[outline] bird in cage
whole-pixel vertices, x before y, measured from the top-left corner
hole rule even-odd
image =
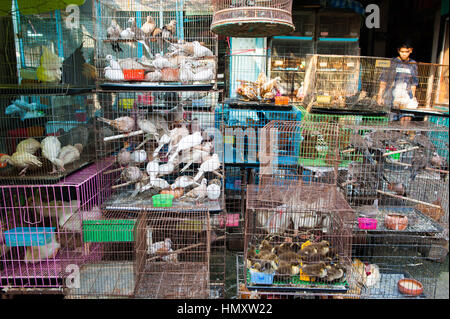
[[[209,158],[210,154],[210,153],[201,149],[192,148],[185,153],[181,155],[179,162],[182,163],[186,163],[180,171],[181,174],[193,164],[200,164],[207,160]]]
[[[162,30],[161,35],[163,39],[168,39],[172,37],[176,32],[176,20],[169,20],[171,21],[167,24],[163,26]]]
[[[19,114],[22,121],[29,119],[37,118],[45,116],[45,112],[49,107],[43,104],[34,102],[32,103],[28,103],[22,100],[16,99],[5,109],[5,115],[12,115]]]
[[[122,52],[122,50],[118,42],[116,41],[120,38],[122,30],[115,19],[112,19],[110,25],[107,29],[107,39],[111,39],[111,46],[113,51],[116,52]]]
[[[53,234],[51,242],[41,246],[34,246],[26,247],[25,255],[24,259],[25,263],[37,263],[37,262],[54,258],[58,252],[61,246],[56,240]]]
[[[121,176],[124,179],[128,182],[132,183],[136,183],[140,181],[142,179],[143,175],[141,170],[136,166],[128,166],[122,171]]]
[[[431,158],[430,157],[430,162],[431,166],[437,169],[441,169],[445,168],[446,164],[446,159],[438,154],[437,152],[433,152],[433,154]]]
[[[326,268],[326,275],[324,279],[325,280],[329,282],[335,281],[338,280],[343,279],[345,274],[345,270],[342,268],[336,265],[327,265]]]
[[[184,175],[177,177],[176,179],[170,186],[171,189],[180,188],[186,188],[193,185],[197,186],[201,185],[194,181],[192,177]]]
[[[67,145],[61,148],[61,149],[58,155],[58,159],[61,161],[61,165],[58,169],[60,170],[58,171],[64,172],[65,170],[65,165],[72,163],[80,159],[81,154],[83,149],[83,145],[78,143],[74,145]]]
[[[221,166],[221,163],[219,157],[217,153],[214,153],[212,156],[201,164],[198,170],[198,173],[195,175],[194,180],[196,182],[202,177],[204,173],[209,172],[215,173],[217,175],[221,175],[217,172]]]
[[[41,143],[36,140],[37,139],[32,138],[28,138],[24,140],[23,140],[17,144],[16,148],[16,152],[20,153],[25,152],[34,155],[41,147]]]
[[[392,191],[396,194],[400,196],[407,196],[406,188],[404,184],[399,182],[391,182],[393,183],[388,183],[388,187],[387,185],[388,190]]]
[[[367,205],[359,206],[355,208],[356,213],[359,214],[360,217],[371,218],[376,218],[379,214],[380,212],[378,206],[378,199],[375,199],[372,205]]]
[[[190,134],[182,137],[173,149],[171,149],[172,154],[170,154],[168,161],[173,163],[175,159],[179,156],[179,152],[185,150],[189,149],[201,144],[203,140],[201,132],[195,132],[192,134]]]
[[[215,183],[213,183],[207,186],[207,197],[211,200],[213,201],[218,199],[220,197],[221,193],[221,186]]]
[[[411,163],[411,172],[410,179],[413,181],[419,172],[423,170],[427,167],[428,161],[425,155],[422,150],[418,149],[420,150],[415,150],[414,153]]]
[[[148,35],[151,35],[156,27],[156,23],[154,19],[151,15],[148,15],[146,19],[146,21],[142,26],[141,28],[143,32],[144,32]]]
[[[107,124],[111,126],[120,132],[127,133],[128,133],[134,130],[135,125],[135,121],[132,117],[126,116],[122,116],[124,117],[120,117],[113,120],[107,119],[103,117],[97,117],[97,121],[98,120]]]
[[[436,147],[435,146],[427,135],[426,132],[419,132],[414,135],[412,141],[413,144],[430,151],[435,151]]]
[[[127,22],[130,26],[130,30],[134,35],[134,39],[138,42],[142,44],[151,58],[153,57],[153,54],[150,48],[149,35],[146,34],[141,28],[137,27],[136,19],[134,17],[130,17]]]
[[[0,164],[5,164],[7,163],[14,166],[23,169],[19,172],[19,176],[24,176],[26,172],[29,167],[42,167],[42,164],[37,157],[29,153],[25,152],[16,152],[11,155],[12,156],[6,155],[4,155],[0,157]]]
[[[321,262],[309,264],[304,264],[300,267],[303,273],[309,276],[321,278],[325,278],[327,274],[327,266],[325,262],[321,261]]]
[[[42,50],[42,54],[40,60],[40,64],[36,71],[37,78],[40,82],[44,82],[59,83],[61,80],[62,71],[61,70],[62,66],[62,62],[59,56],[53,53],[50,49],[43,45]]]
[[[134,32],[132,32],[130,27],[127,27],[127,28],[121,31],[120,36],[121,39],[130,40],[135,38],[135,36]]]
[[[130,156],[131,162],[136,164],[143,163],[147,161],[147,152],[144,150],[140,150],[138,149],[136,150],[130,154]]]
[[[131,156],[131,152],[126,148],[122,148],[116,157],[117,162],[118,162],[121,167],[127,166],[132,160]]]
[[[367,140],[362,136],[356,133],[352,133],[350,136],[350,144],[355,150],[357,152],[363,155],[363,159],[367,162],[373,165],[375,165],[376,164],[369,150],[369,145]]]
[[[171,174],[175,171],[175,164],[171,162],[167,162],[167,163],[160,165],[159,164],[159,169],[158,176],[163,176]]]
[[[159,70],[161,70],[165,68],[176,68],[177,66],[171,63],[167,58],[163,56],[159,53],[157,53],[156,52],[155,57],[152,63],[155,68]]]
[[[58,158],[61,148],[61,144],[59,140],[56,136],[48,136],[42,140],[41,143],[42,155],[52,163],[52,168],[53,168],[50,174],[54,174],[59,172],[57,171],[63,169],[63,165],[62,161]]]
[[[203,178],[199,186],[196,187],[191,190],[182,196],[181,198],[185,198],[192,199],[197,203],[203,200],[207,197],[207,179]]]

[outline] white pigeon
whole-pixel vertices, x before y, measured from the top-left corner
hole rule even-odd
[[[192,148],[194,149],[187,151],[190,153],[184,154],[183,153],[182,158],[180,162],[185,163],[187,164],[180,170],[180,173],[182,173],[194,163],[199,164],[208,159],[209,157],[209,153],[204,151],[200,149],[196,149]]]
[[[175,150],[168,160],[169,162],[173,162],[176,157],[177,157],[179,152],[193,147],[201,144],[202,140],[203,140],[201,132],[195,132],[192,134],[188,135],[181,138]]]
[[[213,56],[213,52],[209,49],[206,47],[201,45],[199,41],[193,41],[194,48],[194,52],[193,56],[196,58],[206,57],[209,56]]]
[[[173,189],[178,188],[185,188],[192,185],[196,185],[198,186],[199,184],[193,181],[192,177],[183,175],[184,176],[179,176],[170,187]]]
[[[107,29],[107,38],[113,40],[118,40],[122,31],[120,27],[115,19],[113,19],[111,20],[111,24]]]
[[[211,157],[200,165],[199,170],[195,177],[194,176],[194,181],[196,182],[202,177],[205,172],[213,172],[219,169],[221,165],[219,157],[217,153],[214,153]]]
[[[177,127],[173,129],[169,132],[170,142],[168,149],[168,154],[171,154],[172,149],[179,143],[182,138],[189,135],[189,131],[186,126],[186,124],[182,123],[181,127]]]
[[[108,54],[105,58],[105,59],[109,64],[110,68],[113,70],[121,70],[120,64],[119,64],[111,54]]]
[[[157,157],[160,151],[164,146],[170,142],[170,136],[166,134],[163,134],[159,140],[158,143],[159,146],[155,149],[153,153],[153,157]]]
[[[147,172],[151,179],[152,178],[156,178],[156,177],[159,173],[159,164],[157,160],[153,160],[147,164],[146,169]]]
[[[207,197],[207,179],[205,178],[203,178],[201,184],[198,186],[194,188],[184,195],[183,194],[182,198],[191,198],[195,200],[197,202],[202,200]]]
[[[144,163],[147,159],[147,154],[145,150],[135,150],[135,151],[131,153],[131,160],[135,163]]]
[[[58,168],[62,171],[66,171],[65,170],[64,166],[68,164],[72,163],[78,160],[79,159],[83,149],[83,145],[78,143],[74,145],[67,145],[61,148],[61,149],[58,155],[58,158],[61,162],[62,167]]]
[[[61,144],[57,137],[55,136],[48,136],[42,140],[41,143],[42,155],[49,160],[52,164],[53,170],[49,173],[52,174],[59,172],[56,168],[60,169],[58,170],[63,170],[63,165],[62,161],[58,158],[61,148]]]
[[[219,185],[213,183],[207,186],[207,197],[211,200],[216,200],[220,197],[221,189]]]
[[[148,250],[147,248],[147,253],[152,255],[157,253],[168,252],[171,248],[171,246],[172,242],[170,238],[165,238],[165,240],[160,242],[152,243],[151,237],[149,235],[147,231],[147,244]]]
[[[175,169],[175,165],[171,162],[167,162],[166,164],[163,164],[159,166],[159,171],[158,175],[161,176],[167,175],[171,174],[174,170]]]
[[[155,71],[151,72],[147,72],[145,75],[144,80],[150,82],[157,82],[161,80],[162,76],[162,72],[160,70],[156,69]]]
[[[150,188],[155,188],[166,189],[170,187],[170,184],[165,180],[161,178],[154,178],[150,177],[150,181],[148,185],[149,185],[152,187]],[[142,188],[145,188],[147,185],[146,185]]]
[[[125,29],[120,33],[120,38],[123,39],[128,39],[126,40],[134,39],[135,36],[134,32],[132,32],[130,27],[129,27]]]
[[[164,68],[174,68],[177,66],[175,66],[171,63],[170,63],[168,59],[162,56],[160,55],[162,54],[157,53],[156,55],[155,53],[155,58],[153,61],[153,65],[155,68],[160,70]]]
[[[104,68],[104,77],[109,80],[116,81],[123,81],[124,79],[124,75],[122,70],[114,70],[110,67],[108,66]]]

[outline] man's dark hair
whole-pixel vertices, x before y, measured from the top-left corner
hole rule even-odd
[[[399,50],[403,48],[411,49],[413,48],[411,44],[412,43],[407,42],[403,42],[397,46],[397,50]]]

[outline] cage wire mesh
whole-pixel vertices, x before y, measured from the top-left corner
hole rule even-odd
[[[306,296],[344,294],[349,288],[348,277],[351,273],[350,267],[354,212],[333,184],[298,181],[285,181],[281,186],[277,178],[270,178],[262,185],[249,185],[247,189],[247,202],[245,234],[245,283],[248,290],[277,295],[290,295],[301,292]]]
[[[29,291],[51,289],[57,288],[62,289],[65,285],[66,272],[70,271],[68,267],[76,267],[93,256],[86,255],[83,249],[82,226],[82,219],[89,215],[99,211],[99,207],[108,194],[101,189],[106,189],[105,180],[102,176],[102,172],[108,169],[112,163],[104,162],[103,167],[93,164],[69,176],[65,181],[49,185],[0,185],[1,209],[0,219],[1,231],[1,252],[0,259],[1,285],[2,289]]]
[[[396,284],[402,279],[414,279],[420,282],[411,284],[416,288],[417,298],[434,298],[438,275],[436,262],[442,262],[448,252],[448,152],[448,129],[428,122],[412,122],[404,126],[397,122],[391,122],[386,126],[360,125],[349,125],[349,144],[340,153],[343,160],[351,158],[351,163],[339,174],[338,183],[339,187],[356,212],[354,246],[354,268],[360,272],[360,279],[365,284],[354,291],[362,298],[406,298],[399,290]]]
[[[95,41],[93,34],[90,1],[81,6],[77,6],[77,10],[57,10],[44,13],[30,14],[24,14],[16,7],[8,15],[1,18],[5,28],[5,34],[16,47],[2,46],[2,52],[1,71],[0,79],[3,89],[14,89],[45,90],[51,92],[63,93],[72,88],[83,88],[92,87],[95,83],[95,69],[93,60]]]
[[[316,33],[316,12],[312,10],[293,10],[292,12],[293,22],[296,29],[288,35],[292,36],[309,37],[314,37]]]
[[[158,1],[132,2],[124,0],[109,1],[103,0],[94,0],[95,18],[95,34],[98,41],[98,47],[96,51],[96,65],[98,69],[97,78],[98,82],[125,82],[129,81],[161,83],[182,83],[186,84],[199,83],[210,84],[215,82],[217,63],[217,37],[209,29],[212,17],[211,7],[207,5],[202,6],[196,1]]]
[[[353,39],[337,41],[333,41],[333,39],[324,38],[320,38],[316,43],[316,48],[315,53],[320,54],[330,55],[334,54],[341,55],[349,55],[356,56],[360,55],[360,47],[358,39]]]
[[[95,149],[93,127],[93,94],[71,95],[58,94],[52,95],[14,95],[4,94],[0,99],[2,107],[0,119],[1,131],[0,135],[1,139],[0,146],[1,157],[0,180],[5,184],[42,184],[55,183],[91,163],[95,160]]]
[[[136,282],[135,295],[138,298],[178,299],[209,298],[209,269],[211,234],[211,228],[208,210],[176,210],[174,211],[147,211],[139,215],[136,227],[136,250],[135,273]]]
[[[349,112],[370,115],[386,113],[392,109],[413,109],[430,108],[439,102],[440,87],[448,82],[448,66],[432,64],[400,62],[396,59],[390,59],[374,57],[343,56],[335,55],[319,55],[308,56],[305,86],[305,97],[303,103],[307,110],[327,111],[331,109],[343,112]],[[413,97],[411,87],[416,87],[415,94]],[[397,69],[404,72],[397,73]]]
[[[103,117],[96,118],[96,128],[99,133],[96,138],[97,158],[113,157],[116,162],[115,168],[105,173],[113,182],[113,194],[107,203],[108,207],[132,209],[137,205],[148,205],[152,207],[188,207],[195,203],[212,211],[219,212],[223,206],[223,177],[222,150],[220,133],[215,127],[214,113],[208,111],[216,102],[215,92],[157,92],[145,93],[117,91],[111,92],[104,91],[99,94],[99,101]],[[198,102],[203,97],[204,103]]]
[[[292,19],[292,0],[283,1],[281,0],[257,0],[253,1],[243,0],[214,0],[212,3],[214,13],[211,25],[211,30],[215,33],[222,35],[237,37],[267,37],[285,34],[292,32],[295,28]]]

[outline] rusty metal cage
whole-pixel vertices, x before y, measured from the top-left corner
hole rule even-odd
[[[276,0],[272,1],[264,0],[215,0],[212,2],[214,13],[211,28],[212,32],[223,35],[235,37],[270,37],[270,36],[287,34],[293,31],[295,27],[292,21],[292,0]]]
[[[95,0],[93,9],[95,13],[94,20],[95,34],[98,40],[98,47],[96,51],[97,81],[101,83],[108,82],[115,82],[190,83],[215,83],[216,75],[218,45],[216,35],[209,30],[212,17],[211,7],[206,3],[202,6],[196,1],[182,1],[178,0],[164,1],[148,1],[136,3],[123,0],[110,1]]]
[[[247,189],[247,204],[245,234],[245,243],[246,285],[247,289],[270,294],[290,294],[302,292],[306,295],[328,295],[345,293],[349,288],[346,279],[350,272],[354,212],[333,184],[297,181],[287,182],[280,186],[277,179],[270,179],[263,185],[249,185]]]
[[[23,8],[18,7],[17,2],[12,2],[13,6],[9,14],[1,17],[1,22],[4,27],[4,34],[9,44],[2,46],[2,58],[0,62],[0,81],[3,90],[22,89],[37,90],[43,93],[50,92],[63,93],[70,89],[89,88],[94,86],[95,70],[93,58],[94,54],[95,39],[93,33],[90,2],[79,6],[68,7],[59,5],[60,9],[42,13],[43,8],[30,6]]]
[[[211,228],[208,210],[197,210],[153,211],[149,210],[141,213],[138,219],[136,228],[135,295],[138,298],[179,299],[179,298],[188,299],[196,298],[205,299],[209,297],[209,269],[211,234]]]
[[[97,95],[103,116],[96,118],[96,129],[98,133],[96,137],[97,159],[113,156],[116,160],[116,168],[105,173],[113,183],[113,194],[105,205],[113,209],[120,208],[133,210],[136,205],[148,205],[152,207],[189,207],[195,203],[217,213],[223,208],[222,140],[220,133],[214,126],[214,113],[209,111],[217,102],[217,92],[212,91],[202,92],[155,92],[119,91],[109,92],[105,91]]]
[[[2,114],[0,118],[1,127],[0,132],[0,149],[1,157],[0,180],[5,184],[20,184],[24,183],[39,184],[55,183],[91,163],[95,160],[95,151],[93,125],[94,102],[92,93],[74,95],[54,94],[49,96],[44,94],[24,95],[13,95],[5,94],[0,98]]]
[[[313,110],[326,112],[330,110],[363,114],[387,113],[392,109],[414,109],[431,108],[437,104],[441,104],[443,99],[441,87],[448,83],[448,66],[435,64],[402,62],[397,59],[392,59],[373,57],[345,56],[335,55],[312,55],[308,57],[307,70],[305,77],[305,97],[304,104],[308,111]]]

